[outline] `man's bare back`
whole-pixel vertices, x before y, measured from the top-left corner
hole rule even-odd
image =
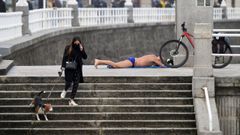
[[[149,66],[158,65],[162,65],[160,62],[159,56],[158,58],[156,55],[146,55],[135,59],[135,63],[134,66]]]

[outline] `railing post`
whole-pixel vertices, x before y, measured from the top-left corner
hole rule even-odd
[[[68,0],[67,5],[69,8],[72,8],[72,12],[71,13],[73,18],[72,19],[72,25],[73,27],[77,27],[80,26],[78,16],[78,4],[76,0]]]
[[[22,29],[22,33],[23,35],[30,34],[31,34],[31,33],[29,29],[29,9],[28,4],[26,0],[19,0],[16,4],[16,11],[20,11],[23,12],[22,17],[22,24],[23,22]]]
[[[128,23],[133,23],[134,22],[133,17],[133,4],[131,0],[126,0],[125,5],[125,7],[127,7],[128,21]]]

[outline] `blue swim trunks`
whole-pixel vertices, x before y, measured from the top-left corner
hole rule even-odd
[[[135,61],[135,57],[129,57],[128,60],[132,63],[132,67],[134,67]]]

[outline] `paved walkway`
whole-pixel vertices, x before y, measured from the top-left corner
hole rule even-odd
[[[193,68],[188,67],[174,68],[176,69],[170,68],[134,68],[114,69],[109,69],[105,66],[101,66],[97,69],[92,65],[84,65],[83,70],[84,76],[192,76],[193,72]],[[57,76],[57,73],[60,67],[59,65],[55,65],[51,66],[15,66],[8,72],[7,76]],[[214,69],[214,76],[217,77],[240,77],[240,64],[232,64],[222,69]]]

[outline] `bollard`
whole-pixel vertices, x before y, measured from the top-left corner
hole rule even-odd
[[[227,6],[225,0],[222,0],[221,5],[220,5],[222,9],[222,13],[223,11],[222,16],[223,19],[227,19]]]

